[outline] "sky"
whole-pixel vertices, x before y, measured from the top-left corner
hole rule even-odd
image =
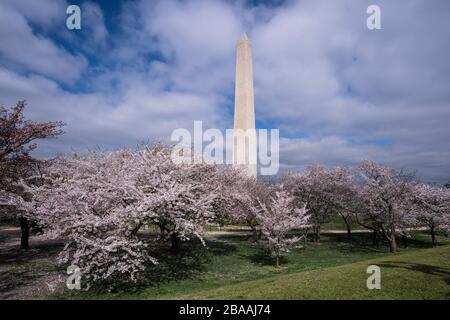
[[[1,0],[0,5],[0,105],[12,107],[18,99],[27,99],[26,117],[38,121],[62,120],[66,123],[65,134],[60,138],[39,143],[38,156],[49,157],[62,153],[81,152],[94,148],[110,149],[135,146],[142,141],[168,140],[172,131],[178,128],[192,129],[194,120],[202,120],[205,128],[231,129],[233,122],[235,51],[240,35],[246,31],[252,43],[257,127],[280,129],[280,159],[282,171],[299,168],[315,163],[328,166],[356,164],[365,159],[373,159],[386,165],[415,171],[420,179],[429,182],[444,183],[450,179],[450,0],[347,0],[333,1],[309,0],[287,1],[201,0],[127,1]],[[66,9],[72,3],[81,7],[81,30],[68,30]],[[381,8],[381,30],[368,30],[366,9],[373,3]]]

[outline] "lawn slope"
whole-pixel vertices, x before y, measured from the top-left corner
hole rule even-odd
[[[394,255],[388,255],[384,257],[339,266],[281,275],[263,279],[225,286],[219,288],[200,291],[194,293],[165,296],[160,296],[161,299],[450,299],[450,245],[437,248],[425,249]],[[381,269],[381,290],[368,290],[366,286],[367,275],[366,270],[368,265],[378,265]]]

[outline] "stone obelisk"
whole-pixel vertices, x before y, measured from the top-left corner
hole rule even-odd
[[[234,131],[233,154],[233,164],[243,169],[248,175],[256,178],[257,174],[257,146],[255,124],[254,101],[253,76],[252,55],[252,47],[246,32],[241,37],[237,45],[236,60],[235,99],[234,112]]]

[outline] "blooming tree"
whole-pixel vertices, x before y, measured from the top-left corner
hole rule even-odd
[[[259,206],[261,202],[267,201],[269,198],[273,187],[270,183],[263,181],[257,180],[253,177],[249,177],[239,171],[234,171],[234,183],[228,185],[232,188],[229,191],[228,195],[233,204],[231,212],[232,215],[235,220],[245,223],[252,230],[254,241],[258,242],[261,236],[261,232],[259,222],[254,208]]]
[[[44,182],[41,186],[32,186],[29,191],[34,194],[33,200],[37,205],[37,211],[40,222],[44,227],[45,235],[50,238],[61,238],[66,240],[66,244],[60,255],[60,262],[77,265],[85,277],[93,280],[106,279],[114,275],[122,275],[137,280],[136,275],[145,268],[147,262],[156,263],[156,260],[148,256],[144,242],[139,238],[137,233],[141,225],[155,213],[148,211],[139,210],[142,204],[138,202],[140,191],[136,188],[135,181],[139,174],[139,165],[140,159],[134,152],[122,150],[102,153],[94,152],[81,156],[64,157],[55,161],[48,172],[43,176]]]
[[[95,280],[109,278],[114,275],[122,275],[136,280],[139,273],[150,262],[156,263],[156,260],[148,256],[145,243],[138,232],[144,224],[155,223],[165,230],[172,242],[172,252],[178,252],[181,241],[197,236],[203,243],[204,225],[213,222],[223,211],[225,206],[222,179],[223,173],[219,167],[200,163],[175,163],[171,157],[171,148],[158,144],[138,151],[122,150],[107,152],[92,152],[86,155],[63,157],[54,161],[49,169],[42,176],[43,184],[26,186],[28,191],[32,196],[31,202],[48,237],[66,239],[67,243],[60,256],[60,261],[77,265],[86,276]]]
[[[411,176],[404,174],[401,170],[385,167],[373,161],[364,161],[359,167],[359,173],[362,180],[362,184],[359,191],[364,207],[356,216],[358,223],[367,228],[382,235],[390,244],[390,251],[394,253],[398,251],[396,236],[396,232],[414,224],[414,217],[411,211],[411,205],[413,190],[413,184],[411,180]]]
[[[172,149],[161,145],[151,148],[147,148],[141,155],[143,160],[140,166],[140,175],[137,181],[137,186],[141,193],[138,202],[150,205],[145,205],[142,210],[152,211],[156,214],[150,220],[156,224],[170,237],[172,245],[171,250],[174,254],[179,251],[181,241],[189,239],[193,234],[204,243],[203,236],[205,232],[203,225],[215,222],[226,210],[223,206],[227,206],[222,179],[226,174],[217,166],[206,164],[199,161],[174,162],[172,158]]]
[[[450,189],[426,184],[417,184],[414,189],[414,208],[415,216],[419,223],[426,225],[429,228],[433,245],[437,245],[436,236],[436,230],[440,229],[448,231],[450,228]]]
[[[65,125],[61,122],[44,122],[42,123],[25,120],[23,112],[26,105],[24,101],[18,101],[16,105],[9,110],[7,108],[0,106],[0,219],[11,219],[18,220],[20,224],[22,233],[21,238],[21,249],[29,249],[29,234],[30,228],[35,222],[35,216],[31,202],[30,204],[29,194],[24,192],[24,183],[19,180],[29,180],[25,183],[36,183],[35,179],[39,174],[39,169],[45,163],[34,158],[30,154],[37,146],[34,140],[52,138],[62,134],[61,126]]]
[[[272,187],[272,195],[267,199],[257,198],[257,205],[253,206],[252,209],[260,226],[261,226],[263,235],[267,238],[269,247],[276,259],[276,267],[279,267],[279,260],[282,252],[287,251],[296,243],[302,239],[302,237],[293,236],[289,236],[290,232],[295,229],[307,228],[309,216],[305,207],[298,208],[294,197],[281,187],[280,188]]]
[[[0,190],[0,202],[2,219],[9,220],[19,219],[21,230],[21,238],[20,249],[29,249],[29,238],[30,228],[33,226],[37,226],[36,204],[33,200],[32,194],[28,190],[27,185],[33,182],[36,177],[33,176],[20,179],[19,181],[12,181],[6,190]]]
[[[346,226],[347,232],[347,237],[351,239],[352,223],[354,219],[354,215],[360,208],[360,203],[356,186],[355,187],[352,171],[346,167],[338,167],[340,166],[326,170],[323,174],[324,181],[329,186],[324,190],[327,190],[326,197],[330,208],[342,218]]]
[[[350,235],[351,215],[354,209],[353,202],[353,195],[355,192],[352,182],[352,177],[351,173],[347,168],[339,167],[328,169],[318,165],[309,166],[304,172],[291,172],[285,178],[285,183],[288,188],[295,197],[300,207],[303,203],[307,203],[307,208],[311,217],[310,222],[312,226],[316,242],[320,242],[320,230],[322,225],[330,220],[335,214],[340,214],[346,223],[348,228],[348,232]]]

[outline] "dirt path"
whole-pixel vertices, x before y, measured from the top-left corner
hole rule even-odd
[[[207,232],[207,236],[213,237],[230,235],[231,236],[247,236],[252,235],[252,232],[248,230],[244,230],[236,231],[232,230],[234,231],[211,231]],[[322,236],[323,235],[330,234],[345,234],[348,232],[345,230],[325,230],[321,231]],[[356,230],[352,230],[352,234],[356,233],[356,234],[372,232],[370,230],[364,229],[354,229]],[[405,229],[408,231],[417,230],[427,230],[427,228],[423,227],[419,228],[409,228]]]
[[[213,231],[207,232],[207,236],[213,237],[229,235],[232,236],[247,236],[252,235],[252,231],[243,230],[241,231]],[[326,230],[321,232],[321,234],[345,234],[348,232],[344,230]],[[352,233],[365,233],[369,232],[369,230],[365,230],[361,229],[362,230],[352,230]]]

